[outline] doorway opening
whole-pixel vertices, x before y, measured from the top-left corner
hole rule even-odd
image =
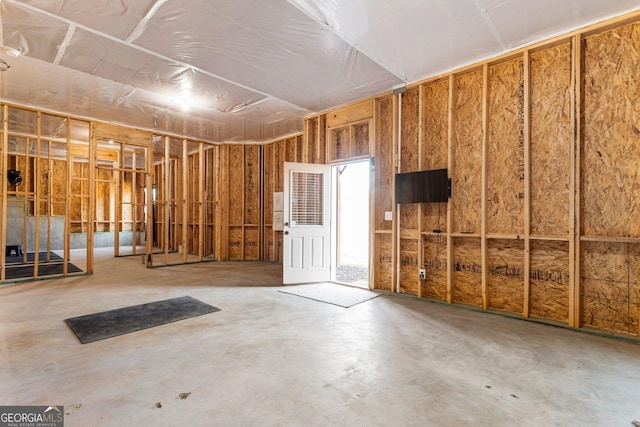
[[[334,243],[333,257],[336,268],[332,270],[334,275],[334,281],[364,288],[369,288],[369,268],[370,198],[370,159],[360,161],[336,165],[333,168],[334,218],[333,225]]]

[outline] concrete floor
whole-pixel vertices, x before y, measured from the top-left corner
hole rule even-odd
[[[347,309],[279,292],[280,265],[264,263],[211,263],[145,270],[138,257],[112,259],[108,249],[96,255],[96,275],[0,286],[0,405],[65,405],[65,426],[514,426],[629,426],[640,417],[640,345],[408,298],[384,295]],[[189,294],[223,311],[84,345],[67,329],[64,318]],[[181,400],[180,393],[192,393]]]

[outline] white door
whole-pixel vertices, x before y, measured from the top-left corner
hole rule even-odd
[[[331,276],[330,263],[331,247],[330,243],[331,229],[330,221],[331,213],[330,209],[331,191],[331,167],[327,165],[291,163],[285,161],[284,168],[284,228],[283,283],[287,284],[329,281]]]

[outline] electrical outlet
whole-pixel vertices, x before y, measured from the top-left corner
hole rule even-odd
[[[419,279],[422,280],[426,280],[426,270],[424,269],[420,269],[419,272]]]

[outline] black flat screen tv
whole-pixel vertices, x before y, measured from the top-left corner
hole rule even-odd
[[[417,203],[428,203],[447,202],[450,196],[451,187],[447,169],[439,169],[435,170],[430,170],[414,172],[396,174],[395,187],[395,193],[396,203],[400,204]]]

